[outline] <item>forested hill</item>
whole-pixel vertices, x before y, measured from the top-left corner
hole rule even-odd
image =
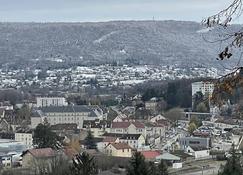
[[[89,23],[0,23],[0,62],[2,66],[6,66],[25,67],[50,67],[109,63],[161,64],[176,64],[190,66],[200,65],[211,66],[216,64],[216,58],[219,51],[219,43],[211,44],[204,39],[214,40],[216,36],[216,32],[203,32],[201,24],[193,22],[167,21],[117,21],[115,22]]]

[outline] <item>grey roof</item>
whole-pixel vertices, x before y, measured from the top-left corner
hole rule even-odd
[[[54,112],[59,113],[65,112],[66,113],[81,112],[92,112],[91,108],[87,107],[89,106],[83,105],[78,105],[72,106],[74,105],[71,105],[67,106],[51,106],[38,108],[43,112],[46,113],[50,113]]]
[[[51,106],[38,108],[38,110],[42,111],[44,113],[73,113],[78,112],[76,113],[85,112],[90,113],[89,115],[90,117],[94,117],[97,116],[94,111],[90,106],[84,105],[71,105],[67,106]]]
[[[166,152],[167,153],[163,153],[162,155],[156,157],[156,160],[175,160],[179,161],[180,159],[180,157],[174,155]]]
[[[138,138],[142,135],[140,134],[122,134],[110,133],[106,133],[102,136],[111,137],[117,137],[121,139],[130,140],[135,140],[140,139]]]

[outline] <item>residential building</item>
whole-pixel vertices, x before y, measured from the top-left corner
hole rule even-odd
[[[146,136],[146,132],[144,124],[141,123],[137,121],[131,122],[127,121],[125,122],[112,122],[111,127],[110,133],[125,134],[143,134],[141,135]]]
[[[145,124],[146,128],[146,134],[149,138],[150,137],[157,135],[161,136],[165,136],[165,134],[166,126],[162,124],[156,123],[147,123]]]
[[[145,137],[141,134],[118,134],[110,133],[106,133],[102,136],[105,136],[106,139],[108,137],[113,138],[117,138],[117,142],[122,143],[126,143],[131,147],[134,149],[142,149],[145,145]]]
[[[107,155],[117,157],[132,157],[132,149],[128,144],[124,143],[109,143],[111,144],[107,144],[109,145],[105,147],[105,151]]]
[[[65,101],[67,100],[63,97],[38,97],[36,98],[37,104],[36,106],[39,107],[57,106],[66,106],[69,104]]]
[[[50,148],[44,148],[42,149],[31,149],[24,152],[23,151],[22,158],[22,166],[25,168],[31,168],[37,171],[38,174],[40,171],[40,169],[51,169],[51,163],[56,156],[56,154],[54,150]]]
[[[141,134],[124,134],[123,136],[119,137],[119,142],[123,143],[127,143],[128,145],[134,149],[142,149],[145,145],[145,137]]]
[[[114,118],[113,121],[114,122],[118,122],[129,121],[129,118],[124,114],[120,114]]]
[[[198,92],[202,92],[203,95],[209,95],[209,97],[211,97],[214,90],[214,83],[207,81],[202,81],[200,82],[196,82],[192,83],[192,96]]]
[[[233,120],[234,119],[219,119],[214,122],[214,126],[215,128],[219,128],[223,130],[224,129],[228,129],[239,128],[239,124],[238,122]]]
[[[11,168],[13,162],[12,159],[12,155],[4,154],[0,154],[0,166],[4,168]]]
[[[145,107],[147,110],[156,111],[157,105],[158,105],[157,100],[157,98],[153,97],[155,98],[151,98],[149,101],[145,102]]]
[[[97,145],[97,149],[101,152],[105,153],[105,148],[111,143],[119,143],[119,138],[110,136],[106,136],[108,137],[103,138],[102,142],[98,142]]]
[[[91,131],[94,137],[101,137],[104,133],[109,132],[110,132],[111,123],[110,121],[102,120],[85,120],[83,124],[83,128],[85,128]]]
[[[24,143],[27,147],[29,149],[33,147],[33,134],[32,130],[20,129],[21,130],[17,130],[15,134],[15,141],[18,141]]]
[[[185,153],[186,151],[186,153],[195,157],[195,159],[206,158],[208,158],[210,155],[210,153],[208,148],[200,147],[187,146],[186,149]]]
[[[7,132],[11,131],[11,125],[6,119],[2,118],[0,118],[0,131]]]
[[[39,108],[35,111],[36,115],[31,116],[31,127],[34,128],[40,123],[41,123],[46,119],[48,123],[52,124],[50,125],[63,124],[72,123],[77,124],[78,128],[79,129],[83,128],[83,121],[86,120],[93,120],[103,118],[103,113],[97,113],[92,107],[84,105],[79,105],[73,106],[69,105],[71,106],[51,106],[40,108]]]
[[[153,116],[155,117],[150,118],[150,122],[155,123],[160,120],[167,120],[165,117],[159,114],[160,115]]]

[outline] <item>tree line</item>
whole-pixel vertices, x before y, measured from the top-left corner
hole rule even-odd
[[[167,104],[167,109],[170,109],[176,107],[187,108],[191,107],[192,101],[192,96],[191,83],[198,81],[201,81],[206,79],[184,79],[180,80],[173,80],[152,86],[147,86],[139,88],[136,89],[141,92],[143,101],[147,101],[154,97],[160,98],[164,100]]]

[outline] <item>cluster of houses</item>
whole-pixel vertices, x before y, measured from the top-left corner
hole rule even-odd
[[[24,167],[28,167],[30,163],[37,162],[44,158],[48,160],[54,157],[63,155],[69,160],[77,151],[67,148],[59,152],[54,151],[50,148],[40,149],[35,149],[33,142],[33,131],[38,124],[45,122],[50,124],[52,131],[63,137],[65,143],[69,143],[73,141],[78,141],[81,150],[87,150],[83,142],[87,136],[87,132],[90,131],[94,137],[97,146],[96,153],[103,155],[115,157],[126,158],[131,158],[135,150],[142,153],[146,160],[157,162],[163,159],[170,163],[173,168],[181,168],[184,161],[191,160],[195,160],[208,159],[212,158],[211,151],[221,151],[228,152],[233,143],[237,149],[243,148],[243,142],[242,131],[243,120],[230,118],[228,119],[222,118],[214,106],[210,113],[187,112],[183,112],[184,117],[177,121],[175,125],[172,123],[161,114],[155,114],[147,119],[134,120],[129,114],[134,112],[134,108],[129,106],[125,107],[117,112],[119,114],[110,119],[104,109],[96,105],[68,105],[64,97],[41,97],[36,100],[36,104],[32,105],[32,111],[30,123],[24,126],[17,125],[11,116],[12,109],[10,105],[4,104],[0,109],[0,128],[7,132],[1,132],[0,147],[0,159],[2,164],[7,167],[11,166],[16,162]],[[192,85],[192,93],[201,92],[210,96],[213,94],[213,84],[206,82],[197,82]],[[201,121],[202,125],[196,129],[192,134],[188,132],[189,123],[192,117]],[[156,98],[153,98],[145,104],[146,109],[155,110],[157,103]]]
[[[40,69],[28,70],[10,70],[0,69],[0,88],[19,88],[28,86],[37,85],[41,88],[45,88],[45,87],[62,90],[74,90],[80,88],[85,88],[91,85],[89,83],[92,78],[93,79],[97,80],[98,85],[105,88],[113,86],[132,86],[139,83],[150,80],[160,80],[184,78],[205,77],[217,77],[217,70],[214,68],[181,68],[177,65],[163,66],[142,65],[134,66],[125,65],[121,66],[100,65],[98,66],[79,66],[71,68],[55,69],[50,70],[46,71]]]
[[[31,123],[24,126],[11,122],[8,115],[4,115],[8,112],[7,108],[2,107],[1,109],[2,120],[0,124],[5,132],[6,133],[12,130],[11,137],[5,137],[9,139],[8,146],[11,147],[17,143],[20,143],[23,147],[15,154],[18,155],[27,150],[35,150],[33,143],[33,131],[39,123],[48,122],[51,126],[52,131],[65,138],[65,142],[69,142],[73,140],[79,140],[81,144],[80,146],[82,149],[82,142],[85,138],[89,129],[97,140],[97,150],[101,153],[111,156],[120,157],[131,157],[133,152],[136,151],[150,150],[150,146],[156,142],[160,143],[165,133],[166,129],[170,127],[170,122],[161,115],[156,116],[152,118],[147,122],[130,119],[126,114],[120,114],[111,120],[107,119],[107,115],[99,106],[93,105],[68,105],[65,100],[65,98],[55,97],[39,97],[36,104],[32,105],[32,112],[30,122]],[[11,150],[1,150],[1,143],[0,146],[0,151],[4,154],[8,155]],[[157,140],[153,139],[157,137]],[[25,165],[23,162],[21,165]]]

